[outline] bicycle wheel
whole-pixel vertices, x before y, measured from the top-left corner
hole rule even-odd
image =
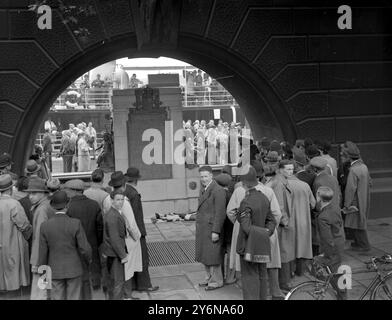
[[[378,284],[375,288],[372,293],[371,300],[392,300],[392,272],[385,277],[383,281]]]
[[[337,296],[333,288],[329,286],[327,287],[325,282],[317,281],[309,281],[302,283],[295,287],[286,295],[285,300],[337,300]]]

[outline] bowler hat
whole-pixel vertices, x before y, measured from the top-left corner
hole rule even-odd
[[[2,153],[4,154],[0,155],[0,169],[7,167],[9,165],[13,164],[11,157],[8,153]]]
[[[129,167],[125,175],[128,179],[129,180],[140,179],[141,177],[140,173],[138,168],[134,167]]]
[[[315,168],[321,169],[325,169],[328,163],[326,159],[320,156],[316,156],[310,160],[310,165]]]
[[[232,180],[231,176],[226,173],[221,173],[215,177],[215,181],[221,186],[223,187],[227,187],[230,183]]]
[[[79,179],[71,179],[73,180],[69,180],[64,184],[64,188],[67,189],[69,189],[79,191],[83,191],[85,189],[85,185],[83,181]]]
[[[126,179],[123,173],[124,172],[119,171],[115,171],[111,176],[111,180],[109,181],[108,185],[114,187],[119,187],[123,186],[126,181]]]
[[[12,179],[11,175],[7,174],[2,174],[4,175],[0,175],[0,192],[6,191],[7,190],[13,187],[14,183],[12,180]]]
[[[29,180],[28,184],[28,188],[24,191],[27,192],[39,192],[48,193],[49,191],[47,188],[45,180],[38,177],[31,177]]]
[[[28,160],[26,164],[25,173],[28,174],[33,174],[39,171],[40,171],[41,167],[35,160]]]
[[[66,192],[61,190],[54,193],[51,198],[50,204],[54,209],[59,210],[64,209],[67,205],[69,201],[69,199]]]
[[[241,176],[240,179],[243,183],[249,187],[253,187],[257,185],[258,185],[257,175],[256,171],[254,167],[249,165],[247,168],[244,168],[245,170]]]

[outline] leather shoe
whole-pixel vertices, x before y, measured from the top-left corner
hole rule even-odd
[[[199,287],[207,287],[208,286],[208,282],[201,282],[203,283],[199,283]]]
[[[159,288],[159,286],[153,286],[148,288],[147,287],[146,291],[151,292],[157,291]]]
[[[206,291],[210,291],[218,289],[224,286],[211,286],[209,285],[206,287],[205,288]]]

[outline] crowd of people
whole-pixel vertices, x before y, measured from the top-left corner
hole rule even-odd
[[[200,194],[197,212],[185,215],[181,219],[196,220],[195,258],[205,266],[206,277],[199,285],[207,290],[215,290],[241,279],[244,299],[266,299],[269,291],[273,299],[282,299],[291,286],[292,277],[303,275],[307,264],[312,259],[336,272],[341,264],[346,239],[351,240],[351,251],[366,252],[371,249],[367,234],[371,181],[368,170],[355,143],[348,141],[340,146],[340,165],[330,154],[331,146],[327,141],[297,140],[293,147],[288,143],[264,138],[255,144],[251,141],[248,152],[242,150],[237,166],[225,165],[220,174],[214,176],[210,165],[200,165]],[[19,177],[11,171],[12,159],[7,153],[0,156],[0,223],[2,227],[0,258],[0,295],[7,298],[20,294],[22,288],[29,287],[31,299],[91,299],[93,291],[102,288],[108,299],[134,299],[133,290],[152,291],[159,289],[152,285],[148,272],[148,255],[141,197],[137,189],[140,174],[137,168],[130,167],[125,173],[115,170],[107,187],[103,186],[104,171],[96,168],[91,177],[92,184],[88,187],[82,180],[72,179],[61,185],[59,180],[50,177],[35,153],[27,163],[24,176]],[[51,270],[51,291],[39,284],[41,266],[49,266]],[[347,290],[338,287],[335,277],[332,283],[340,299],[347,299]]]
[[[104,172],[101,168],[94,170],[91,176],[92,183],[88,184],[78,179],[67,180],[63,185],[57,178],[46,177],[41,170],[41,166],[31,159],[27,163],[24,176],[19,177],[11,171],[12,161],[8,154],[2,154],[0,158],[0,223],[1,227],[0,240],[0,299],[18,299],[25,298],[27,290],[31,300],[90,300],[96,290],[103,290],[106,299],[121,300],[139,299],[133,292],[138,291],[157,291],[158,287],[152,285],[148,270],[149,261],[141,197],[137,189],[137,183],[140,178],[139,169],[132,167],[124,174],[118,171],[113,173],[107,187],[103,186]]]
[[[230,163],[237,163],[239,159],[242,136],[250,136],[239,123],[231,122],[230,124],[220,119],[216,126],[214,120],[210,120],[207,124],[205,120],[199,120],[183,122],[185,148],[185,162],[188,164],[196,164],[200,165],[207,164],[211,165],[218,164],[224,165]]]
[[[359,148],[352,142],[348,141],[341,146],[340,164],[330,155],[331,145],[327,141],[297,140],[293,147],[288,143],[264,138],[249,147],[250,161],[240,161],[240,167],[224,166],[221,173],[213,178],[211,166],[203,166],[199,168],[201,183],[201,194],[199,200],[198,213],[193,215],[196,222],[196,260],[202,263],[206,270],[205,281],[199,284],[207,290],[214,290],[241,279],[244,299],[266,299],[268,294],[268,286],[272,299],[284,299],[284,294],[290,290],[293,277],[302,275],[310,261],[314,261],[336,273],[341,264],[346,239],[351,240],[351,250],[368,253],[370,246],[366,230],[369,211],[371,181],[367,167],[361,158]],[[347,299],[347,291],[339,286],[335,275],[331,283],[340,299]]]

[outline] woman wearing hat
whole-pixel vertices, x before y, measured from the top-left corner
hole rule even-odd
[[[12,298],[8,295],[13,291],[20,289],[20,287],[30,285],[30,280],[29,253],[27,240],[31,237],[32,231],[32,227],[26,216],[23,208],[19,202],[12,198],[12,188],[14,184],[9,174],[0,175],[0,227],[1,225],[0,240],[1,248],[0,253],[0,299]],[[6,293],[1,293],[3,290]]]

